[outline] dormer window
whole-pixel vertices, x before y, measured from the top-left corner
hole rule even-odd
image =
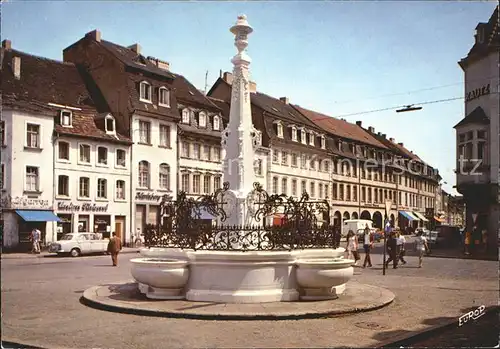
[[[61,110],[60,113],[60,124],[65,127],[71,127],[72,125],[72,112],[67,110]]]
[[[322,135],[321,138],[321,147],[322,149],[326,149],[326,139],[324,135]]]
[[[214,129],[215,131],[219,131],[220,129],[220,121],[218,116],[216,114],[214,117]]]
[[[314,146],[315,146],[315,138],[314,133],[311,132],[309,136],[309,145]]]
[[[295,126],[292,126],[291,129],[292,141],[297,141],[297,130]]]
[[[198,118],[199,118],[198,122],[199,120],[199,127],[204,128],[206,127],[206,114],[204,112],[200,112]]]
[[[183,111],[182,109],[182,123],[187,124],[189,124],[190,118],[190,114],[188,109],[184,109]]]
[[[147,102],[151,103],[151,86],[148,82],[144,81],[140,83],[140,101]]]
[[[158,104],[161,106],[166,107],[170,107],[170,92],[167,88],[163,87],[160,87],[159,89]]]
[[[111,133],[113,134],[116,132],[115,127],[115,120],[112,116],[108,115],[105,119],[105,128],[107,133]]]
[[[277,136],[277,137],[281,138],[285,137],[283,135],[283,126],[281,122],[279,121],[275,121],[274,124],[274,130]]]
[[[342,149],[342,141],[339,140],[337,144],[338,150],[341,151]]]
[[[305,130],[301,130],[301,143],[306,144],[307,144],[306,136],[306,132]]]

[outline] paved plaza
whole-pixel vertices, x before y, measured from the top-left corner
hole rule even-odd
[[[76,258],[38,257],[26,255],[22,258],[7,258],[2,261],[2,340],[48,348],[158,348],[158,343],[168,343],[169,348],[188,348],[211,347],[215,348],[286,347],[373,347],[449,321],[480,305],[490,306],[498,304],[498,262],[439,258],[427,258],[422,269],[417,268],[417,258],[409,255],[408,264],[395,270],[389,269],[386,276],[382,275],[382,254],[374,255],[374,267],[369,269],[356,268],[353,281],[388,288],[397,296],[394,302],[387,307],[369,312],[337,317],[304,320],[244,321],[220,321],[160,318],[116,313],[93,309],[80,303],[80,298],[85,290],[96,285],[114,284],[130,279],[130,260],[137,254],[125,254],[121,256],[118,268],[112,268],[109,256],[91,256]]]

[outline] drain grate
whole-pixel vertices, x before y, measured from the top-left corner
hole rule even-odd
[[[356,327],[365,329],[376,330],[384,330],[389,328],[389,326],[382,324],[374,322],[359,322],[354,324]]]

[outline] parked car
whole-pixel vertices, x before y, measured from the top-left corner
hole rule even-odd
[[[100,253],[106,253],[109,240],[99,240],[97,235],[93,233],[71,233],[62,236],[61,239],[50,244],[48,251],[50,253],[57,253],[58,255],[69,254],[73,257],[77,257],[83,254]]]

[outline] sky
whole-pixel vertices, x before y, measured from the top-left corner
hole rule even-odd
[[[447,192],[455,194],[455,134],[453,126],[465,116],[463,99],[424,105],[421,111],[398,113],[392,110],[369,113],[362,112],[464,96],[463,72],[457,62],[467,54],[474,42],[474,30],[478,22],[487,22],[494,10],[496,1],[455,2],[449,1],[272,1],[239,2],[217,1],[161,2],[80,1],[66,2],[22,1],[10,0],[2,5],[1,37],[12,41],[13,49],[53,59],[62,60],[62,50],[95,29],[101,30],[102,39],[126,46],[139,42],[144,56],[153,56],[169,62],[172,71],[185,76],[199,89],[205,89],[205,76],[208,71],[207,85],[209,90],[221,71],[232,71],[230,60],[235,54],[234,37],[229,30],[239,14],[245,14],[254,31],[249,38],[248,54],[252,59],[250,71],[259,91],[275,97],[288,97],[291,103],[352,122],[362,121],[364,127],[370,126],[403,144],[430,165],[438,169],[444,181],[443,187]]]

